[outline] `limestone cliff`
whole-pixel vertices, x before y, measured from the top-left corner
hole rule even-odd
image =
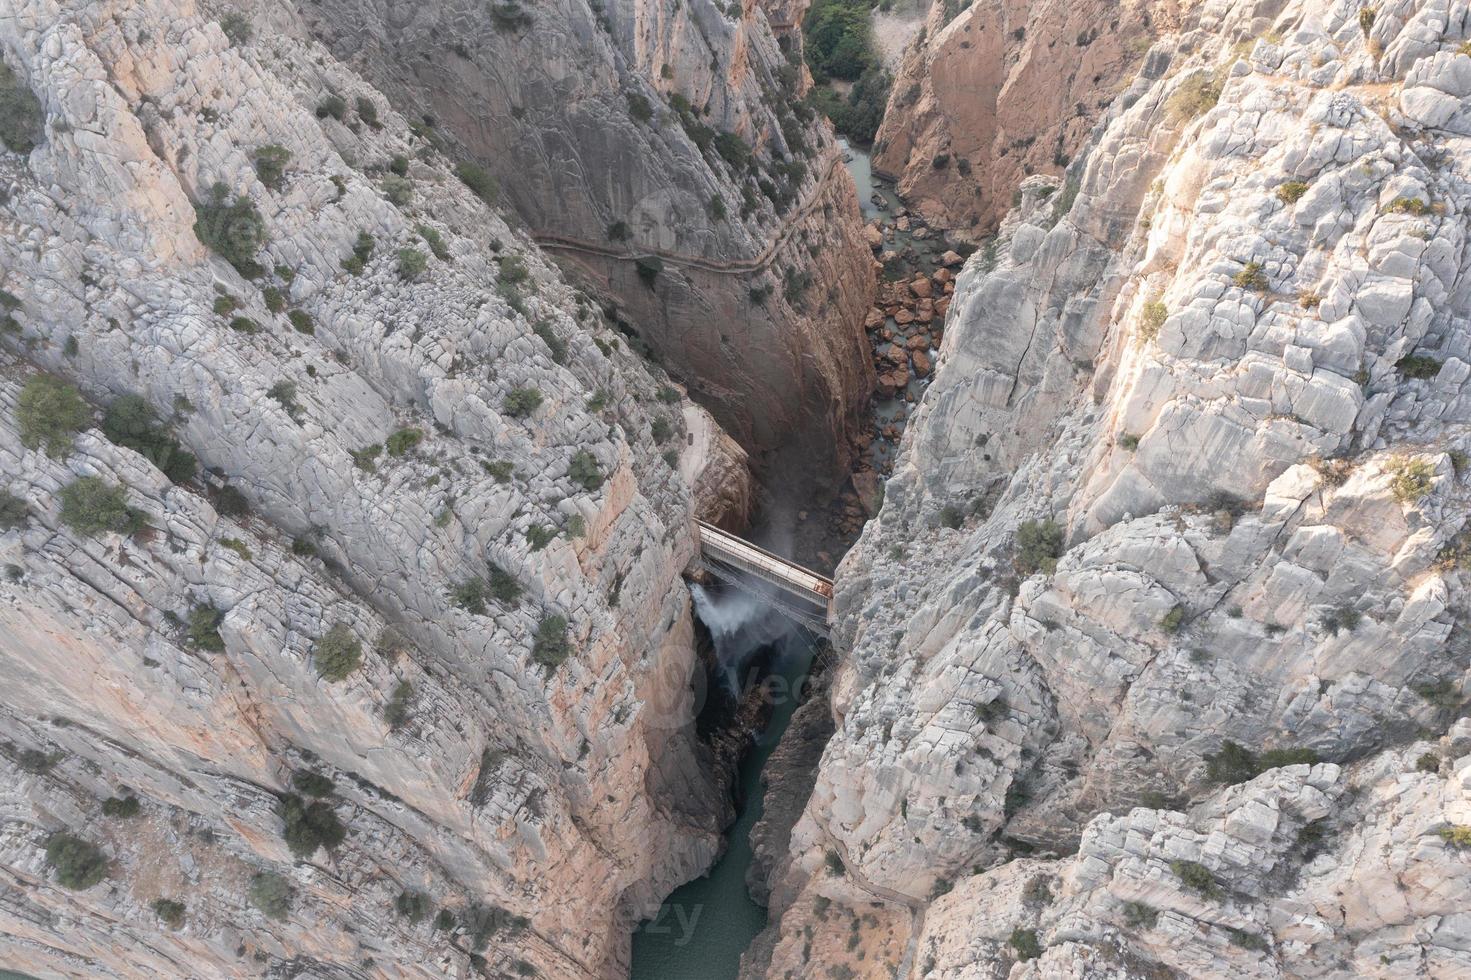
[[[906,50],[874,148],[874,169],[895,178],[907,204],[935,225],[978,238],[991,233],[1013,204],[1014,189],[1026,175],[1061,173],[1078,152],[1096,121],[1137,71],[1156,36],[1171,32],[1197,3],[1191,0],[978,0],[965,5],[938,0],[932,5],[924,28]]]
[[[853,187],[825,122],[800,100],[805,80],[798,43],[779,44],[762,4],[711,0],[559,0],[547,3],[442,0],[369,4],[359,0],[317,0],[300,4],[305,26],[383,90],[432,137],[455,143],[498,178],[502,196],[542,245],[619,305],[622,317],[764,468],[820,485],[842,482],[873,379],[861,324],[872,295],[872,270]],[[801,19],[802,3],[772,9],[782,32]],[[259,17],[284,31],[298,28],[262,2]]]
[[[1063,178],[1030,177],[994,248],[977,252],[959,279],[934,382],[912,421],[880,512],[838,571],[836,641],[849,651],[832,689],[837,728],[791,843],[791,870],[772,894],[783,919],[764,943],[773,977],[897,968],[907,976],[1456,975],[1466,972],[1464,899],[1470,880],[1465,734],[1434,744],[1464,705],[1470,662],[1458,610],[1465,606],[1467,381],[1471,376],[1471,133],[1463,106],[1471,88],[1471,13],[1443,0],[1246,2],[1207,2],[1189,31],[1160,39]]]
[[[620,976],[632,923],[718,852],[725,807],[690,726],[691,614],[679,576],[690,557],[691,484],[718,508],[744,508],[744,461],[707,417],[638,356],[526,238],[472,192],[486,187],[392,109],[384,97],[314,42],[230,15],[217,22],[188,1],[15,0],[0,19],[0,50],[10,71],[5,140],[35,148],[0,154],[0,566],[0,964],[42,976]],[[90,402],[84,410],[36,394],[73,382]],[[36,419],[61,427],[53,443],[35,436]]]

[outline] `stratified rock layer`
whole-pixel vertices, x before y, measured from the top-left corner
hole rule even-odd
[[[833,685],[836,727],[805,815],[792,833],[792,871],[772,891],[783,918],[764,942],[776,977],[864,967],[832,932],[875,900],[889,910],[901,976],[1136,976],[1165,968],[1193,976],[1457,975],[1466,971],[1464,898],[1471,872],[1453,827],[1466,824],[1464,738],[1431,744],[1464,705],[1471,653],[1456,622],[1465,594],[1471,295],[1471,152],[1457,100],[1471,66],[1471,18],[1463,4],[1402,0],[1363,14],[1357,4],[1303,0],[1283,6],[1221,1],[1201,6],[1197,30],[1161,39],[1064,179],[1029,177],[995,247],[976,252],[958,281],[934,380],[910,425],[880,513],[838,571],[836,640],[850,652]],[[1322,858],[1307,863],[1303,829],[1321,818]],[[1245,787],[1221,787],[1304,755],[1324,763],[1270,771]],[[1127,900],[1159,910],[1157,918],[1120,907]]]
[[[27,0],[0,17],[0,50],[46,116],[36,149],[0,157],[5,352],[0,353],[0,487],[8,496],[0,552],[0,964],[40,976],[470,976],[608,977],[625,972],[630,925],[717,854],[726,810],[690,724],[691,614],[679,576],[692,557],[690,485],[715,515],[748,505],[744,458],[705,414],[635,355],[527,240],[472,194],[430,138],[414,134],[380,94],[314,43],[227,21],[235,43],[189,0],[123,4]],[[53,456],[24,444],[16,424],[20,392],[40,370],[76,383],[96,406],[138,393],[207,471],[175,486],[152,460],[86,426]],[[341,845],[291,854],[283,838],[282,801],[305,771],[332,781],[326,805],[347,830]],[[60,490],[82,476],[120,487],[144,530],[86,536],[61,519]],[[102,848],[107,877],[80,891],[63,888],[44,848],[61,831]],[[289,912],[270,918],[248,896],[259,874],[280,874],[294,894]],[[361,666],[338,681],[323,677],[328,632],[361,644]],[[200,240],[250,241],[261,230],[234,268]],[[132,797],[138,813],[108,815],[100,802]],[[176,927],[154,910],[159,898],[183,904]],[[241,202],[228,222],[197,205]]]

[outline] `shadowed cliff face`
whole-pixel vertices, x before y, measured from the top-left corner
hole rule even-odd
[[[616,301],[622,317],[733,435],[768,468],[796,463],[817,484],[840,478],[873,380],[860,323],[872,292],[871,257],[863,241],[855,193],[825,124],[799,103],[805,76],[791,40],[785,54],[760,7],[748,1],[743,8],[707,0],[617,0],[597,5],[580,0],[537,3],[395,2],[373,6],[358,0],[327,0],[302,6],[309,29],[378,84],[408,116],[431,118],[437,134],[497,177],[501,195],[545,248]]]
[[[874,149],[874,168],[896,178],[905,202],[933,224],[978,236],[990,233],[1012,205],[1014,188],[1029,174],[1061,174],[1099,117],[1139,68],[1155,35],[1170,30],[1193,0],[977,0],[948,20],[945,3],[934,4],[924,29],[905,54]]]

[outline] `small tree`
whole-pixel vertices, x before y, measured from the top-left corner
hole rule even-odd
[[[99,477],[79,477],[61,490],[61,520],[84,536],[95,536],[105,532],[133,534],[144,526],[142,514],[127,505],[125,492],[122,487],[110,485]]]
[[[50,375],[38,374],[30,379],[20,393],[17,404],[16,416],[22,443],[29,449],[43,449],[51,457],[61,457],[71,449],[75,433],[91,423],[91,412],[76,387]]]
[[[1170,861],[1170,867],[1185,886],[1207,898],[1218,899],[1222,896],[1222,890],[1213,873],[1205,866],[1197,862],[1183,859]]]
[[[346,839],[346,829],[336,815],[330,803],[320,800],[307,803],[299,796],[289,793],[282,800],[278,811],[283,821],[283,836],[292,854],[303,859],[310,857],[320,847],[331,849],[341,844]]]
[[[332,626],[318,642],[314,650],[314,656],[319,675],[330,681],[341,681],[357,669],[361,662],[362,644],[345,624],[339,623]]]
[[[423,274],[427,267],[428,259],[425,254],[412,247],[405,247],[398,252],[398,270],[401,277],[408,281],[413,281]]]
[[[456,166],[456,174],[465,185],[478,197],[488,205],[494,205],[498,192],[497,182],[494,177],[482,167],[472,162],[462,162]]]
[[[222,184],[216,184],[205,201],[195,204],[196,220],[194,228],[198,240],[228,262],[245,278],[254,279],[264,274],[266,270],[253,259],[266,240],[264,221],[254,203],[244,196],[238,196],[231,201],[228,189]]]
[[[106,855],[96,846],[67,832],[59,832],[50,836],[45,849],[45,858],[48,865],[55,871],[57,882],[68,889],[85,890],[99,883],[106,877],[108,862]]]
[[[390,435],[385,442],[385,448],[389,455],[395,457],[401,457],[415,448],[423,441],[424,433],[416,428],[403,428]]]
[[[522,586],[511,574],[493,562],[487,562],[490,579],[489,585],[490,593],[498,602],[507,605],[515,603],[523,592]]]
[[[329,796],[334,792],[335,786],[331,779],[319,773],[308,770],[299,770],[292,773],[292,786],[305,795],[319,798]]]
[[[103,433],[112,443],[133,449],[150,460],[174,483],[182,483],[192,478],[197,471],[197,461],[193,454],[185,451],[159,422],[151,406],[138,394],[126,394],[114,400],[107,408],[102,424]]]
[[[141,811],[141,805],[137,797],[131,794],[125,797],[112,797],[103,801],[101,805],[101,811],[104,816],[122,819],[127,819],[137,816]]]
[[[589,492],[596,491],[604,483],[596,458],[586,450],[579,450],[573,457],[569,466],[569,477]]]
[[[543,403],[543,397],[539,389],[518,387],[513,389],[506,397],[503,406],[507,415],[513,418],[523,418],[532,414]]]
[[[1056,570],[1057,562],[1064,550],[1064,532],[1062,527],[1050,519],[1040,521],[1025,521],[1018,528],[1016,539],[1016,556],[1014,563],[1017,573],[1025,577],[1041,571],[1049,575]]]
[[[249,886],[248,895],[250,903],[270,918],[281,921],[286,919],[290,911],[294,896],[294,891],[287,880],[281,875],[271,872],[263,872],[254,876]]]
[[[200,604],[193,607],[188,616],[186,627],[187,643],[194,649],[216,652],[225,651],[225,644],[219,630],[224,614],[209,604]]]
[[[1017,927],[1013,930],[1007,943],[1016,951],[1017,960],[1025,962],[1041,956],[1042,949],[1035,930]]]
[[[23,499],[6,491],[0,490],[0,531],[8,530],[25,526],[29,520],[29,508]]]
[[[291,157],[291,152],[278,145],[270,144],[258,148],[255,152],[254,163],[258,177],[269,189],[278,190],[283,183],[286,167]]]
[[[474,615],[484,615],[487,610],[485,599],[486,593],[486,586],[484,580],[477,575],[452,585],[450,592],[450,597],[452,604]]]
[[[544,617],[539,623],[532,649],[532,658],[552,672],[565,661],[570,653],[570,644],[567,635],[567,620],[558,614]]]
[[[416,890],[406,889],[400,893],[395,902],[395,908],[398,914],[406,918],[412,923],[416,924],[428,916],[433,910],[433,903],[425,893]]]
[[[159,898],[153,902],[152,907],[157,916],[172,929],[178,929],[184,924],[186,908],[183,903],[166,898]]]

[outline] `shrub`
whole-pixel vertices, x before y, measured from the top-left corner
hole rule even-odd
[[[826,850],[824,858],[825,865],[830,875],[836,876],[843,875],[846,869],[843,860],[836,850]]]
[[[1452,825],[1438,829],[1438,835],[1450,845],[1458,849],[1465,848],[1471,848],[1471,825]]]
[[[1434,774],[1438,773],[1441,765],[1441,757],[1437,754],[1433,752],[1425,752],[1416,760],[1416,770],[1420,772],[1430,773]]]
[[[292,773],[292,784],[294,788],[306,795],[319,798],[331,795],[335,788],[333,781],[329,778],[319,773],[308,770],[299,770]]]
[[[239,13],[228,13],[219,20],[219,26],[232,46],[242,46],[250,41],[253,35],[253,28],[249,20]]]
[[[475,615],[484,615],[487,610],[485,599],[486,595],[486,584],[482,578],[475,576],[455,584],[450,588],[450,599],[453,605]]]
[[[0,139],[10,151],[21,154],[29,154],[41,141],[44,135],[44,110],[40,102],[28,86],[4,63],[0,61]]]
[[[355,100],[355,104],[359,118],[373,129],[377,130],[381,128],[381,124],[376,104],[369,98],[360,96]]]
[[[1184,606],[1176,605],[1160,620],[1160,627],[1164,632],[1172,634],[1176,633],[1182,628],[1185,614]]]
[[[532,650],[533,659],[551,672],[564,662],[570,653],[570,643],[567,637],[567,621],[561,615],[550,615],[540,621],[536,632]]]
[[[1007,943],[1016,951],[1017,959],[1023,962],[1040,957],[1042,950],[1035,930],[1019,928],[1014,928]]]
[[[504,401],[503,405],[505,413],[512,418],[523,418],[532,414],[543,402],[543,397],[539,390],[532,388],[522,388],[518,387],[509,392]]]
[[[186,908],[183,903],[166,898],[159,898],[152,903],[152,909],[159,918],[172,929],[178,929],[184,924]]]
[[[1279,200],[1288,205],[1294,204],[1310,189],[1307,183],[1299,181],[1289,181],[1281,184],[1277,187],[1276,194]]]
[[[1431,211],[1431,205],[1421,198],[1405,197],[1398,197],[1385,207],[1385,212],[1395,214],[1407,214],[1417,216],[1423,216]]]
[[[0,489],[0,531],[26,526],[29,519],[29,508],[23,499]]]
[[[363,272],[374,251],[376,244],[375,238],[371,233],[360,231],[357,235],[353,248],[353,255],[342,262],[344,270],[355,276]]]
[[[1352,606],[1346,605],[1336,608],[1324,617],[1323,622],[1324,628],[1331,630],[1335,637],[1345,630],[1352,632],[1360,622],[1362,617],[1360,612]]]
[[[1140,441],[1140,436],[1130,433],[1123,433],[1117,440],[1119,446],[1123,449],[1130,452],[1136,451]]]
[[[446,931],[454,929],[458,923],[455,914],[449,909],[442,908],[436,915],[433,924],[433,929],[441,931]]]
[[[635,260],[636,273],[643,284],[651,290],[655,288],[658,275],[663,271],[663,261],[657,256],[645,256]]]
[[[283,821],[283,838],[292,854],[298,858],[307,859],[321,847],[329,849],[336,847],[346,839],[346,829],[338,818],[329,803],[319,800],[308,803],[293,793],[283,797],[278,811]]]
[[[428,916],[433,910],[433,903],[425,893],[415,890],[406,889],[400,893],[395,902],[395,909],[398,914],[408,919],[412,923],[416,924]]]
[[[1358,23],[1364,36],[1368,36],[1375,22],[1377,12],[1376,8],[1368,7],[1360,10],[1358,14]]]
[[[1260,263],[1253,261],[1247,263],[1233,278],[1233,283],[1240,288],[1263,292],[1269,289],[1269,281]]]
[[[493,562],[487,562],[489,573],[489,592],[497,601],[507,605],[514,604],[522,594],[523,589],[519,582],[508,572]]]
[[[45,849],[45,862],[55,871],[57,883],[71,890],[85,890],[99,883],[106,877],[108,860],[104,853],[96,846],[67,832],[57,832],[48,839]]]
[[[258,177],[265,186],[274,190],[279,189],[284,181],[286,167],[291,158],[291,152],[278,145],[270,144],[258,148],[254,155],[254,164]]]
[[[525,535],[532,551],[536,552],[544,549],[556,536],[556,531],[540,525],[532,525],[526,530]]]
[[[217,513],[221,515],[234,518],[249,515],[249,501],[240,490],[232,485],[226,484],[217,491],[214,503]]]
[[[1433,378],[1437,376],[1442,366],[1441,362],[1431,357],[1411,354],[1400,359],[1396,364],[1396,368],[1407,378],[1423,380]]]
[[[192,649],[220,652],[226,648],[219,630],[224,614],[210,605],[198,604],[193,607],[187,617],[185,634],[187,643]]]
[[[410,708],[414,692],[412,685],[406,681],[400,681],[395,687],[393,692],[383,709],[383,716],[391,730],[398,730],[407,722],[410,716]]]
[[[1023,522],[1018,528],[1016,539],[1016,554],[1014,565],[1018,574],[1027,577],[1039,571],[1050,574],[1056,570],[1057,561],[1064,552],[1064,529],[1051,519]]]
[[[532,327],[533,332],[545,343],[554,362],[558,364],[565,364],[567,353],[567,346],[552,330],[550,324],[543,320],[538,320]]]
[[[447,261],[450,257],[450,252],[442,236],[436,228],[420,224],[415,227],[418,234],[428,246],[432,254],[441,261]]]
[[[964,521],[964,512],[962,508],[953,504],[947,504],[939,511],[938,521],[941,526],[952,529],[957,529],[961,527]]]
[[[610,241],[619,242],[625,241],[631,238],[631,231],[628,225],[625,221],[620,220],[610,223],[607,227],[606,232],[606,236]]]
[[[1140,321],[1139,336],[1141,343],[1148,343],[1154,340],[1168,317],[1168,311],[1164,303],[1158,300],[1148,302],[1144,305]]]
[[[101,811],[104,816],[123,819],[135,817],[141,812],[141,805],[137,797],[132,794],[125,797],[112,797],[103,801],[101,805]]]
[[[423,274],[427,268],[428,259],[425,254],[412,247],[406,247],[399,250],[398,255],[398,271],[400,276],[407,281],[413,281]]]
[[[1134,928],[1153,928],[1157,922],[1158,911],[1149,905],[1139,902],[1132,901],[1124,903],[1123,913],[1126,924]]]
[[[292,326],[297,332],[309,335],[315,335],[315,322],[311,314],[301,310],[291,310],[288,315],[288,319]]]
[[[61,490],[61,520],[84,536],[94,536],[106,532],[133,534],[144,526],[143,514],[127,505],[125,492],[122,487],[110,485],[100,478],[88,476],[78,478]]]
[[[62,457],[71,449],[75,433],[91,423],[91,412],[76,387],[50,375],[39,374],[31,377],[19,395],[16,414],[21,441],[29,449],[42,449],[52,457]]]
[[[1413,685],[1412,690],[1425,701],[1438,709],[1449,710],[1457,708],[1462,700],[1459,688],[1455,681],[1448,678],[1441,679]]]
[[[591,453],[585,450],[579,450],[572,458],[569,467],[568,474],[571,479],[589,492],[596,491],[604,482],[597,460]]]
[[[1247,781],[1270,769],[1297,764],[1315,764],[1320,760],[1317,752],[1309,748],[1281,749],[1268,750],[1259,756],[1231,740],[1225,740],[1218,752],[1206,755],[1207,769],[1207,778],[1214,783],[1229,785]]]
[[[241,316],[232,318],[229,324],[231,329],[247,334],[254,334],[259,332],[259,325],[251,318]]]
[[[487,205],[493,205],[498,193],[497,181],[489,172],[479,165],[471,162],[462,162],[456,166],[456,173],[460,180],[478,197]]]
[[[223,258],[245,278],[254,279],[264,274],[265,270],[253,258],[266,241],[264,221],[254,203],[241,195],[230,201],[228,190],[223,184],[216,184],[211,190],[209,200],[195,204],[196,219],[194,230],[199,241]]]
[[[277,920],[285,920],[289,914],[294,896],[294,891],[284,876],[271,872],[263,872],[254,876],[249,886],[248,895],[250,903],[268,917]]]
[[[661,444],[665,442],[672,436],[673,432],[671,423],[665,418],[661,416],[654,419],[651,424],[651,434],[656,443]]]
[[[408,427],[398,430],[390,435],[385,442],[385,448],[390,456],[399,457],[406,454],[421,444],[425,434],[417,428]]]
[[[131,448],[147,458],[174,483],[182,483],[194,477],[197,470],[197,461],[194,455],[184,450],[180,445],[158,421],[154,411],[143,398],[135,394],[127,394],[115,399],[105,412],[101,427],[104,435],[115,444]]]
[[[629,92],[626,97],[630,115],[639,122],[649,122],[653,117],[653,110],[647,98],[639,93]]]
[[[357,669],[361,662],[362,652],[361,642],[345,624],[339,623],[333,625],[314,647],[314,657],[319,675],[330,681],[341,681]]]
[[[401,177],[406,177],[409,170],[410,162],[407,156],[399,154],[391,158],[388,168],[394,175]]]
[[[1241,948],[1258,951],[1266,950],[1268,946],[1267,942],[1261,935],[1236,928],[1227,926],[1228,938],[1231,944]]]
[[[347,109],[347,102],[343,97],[335,93],[330,93],[319,102],[315,112],[319,119],[332,118],[342,122],[345,118]]]
[[[287,380],[281,380],[276,383],[266,392],[266,396],[279,404],[294,421],[299,421],[301,410],[295,399],[297,389],[295,383]]]
[[[1390,489],[1396,500],[1402,504],[1413,504],[1429,494],[1432,488],[1433,467],[1428,461],[1404,456],[1397,456],[1388,463],[1386,470],[1390,476]]]
[[[414,187],[412,181],[395,175],[390,175],[383,180],[383,187],[386,198],[397,207],[407,206],[412,200]]]
[[[497,483],[502,484],[509,483],[514,473],[514,465],[509,461],[502,460],[488,461],[482,460],[481,466]]]
[[[1197,73],[1183,80],[1167,101],[1167,108],[1171,121],[1176,124],[1182,124],[1199,117],[1214,107],[1219,101],[1222,91],[1222,84],[1211,74]]]
[[[1180,859],[1170,862],[1170,867],[1185,886],[1207,898],[1216,899],[1220,898],[1223,892],[1213,873],[1204,865],[1194,861]]]
[[[355,467],[368,472],[374,472],[376,468],[376,461],[383,451],[382,444],[373,444],[363,449],[351,452]]]

